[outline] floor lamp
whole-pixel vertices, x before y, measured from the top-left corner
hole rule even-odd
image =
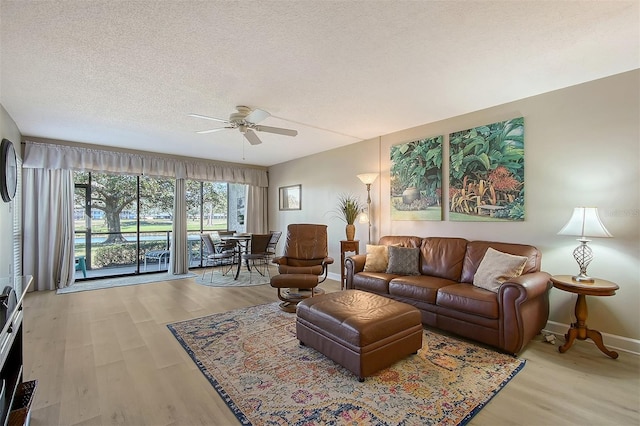
[[[371,242],[371,206],[370,187],[373,182],[377,179],[379,173],[366,173],[362,174],[358,174],[357,177],[366,185],[367,193],[367,217],[365,218],[361,215],[361,222],[366,221],[368,224],[368,244],[372,243]]]

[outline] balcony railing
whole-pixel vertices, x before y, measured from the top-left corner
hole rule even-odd
[[[110,232],[94,232],[76,231],[74,244],[76,260],[83,257],[86,270],[84,272],[79,266],[79,262],[76,262],[76,280],[83,280],[85,273],[87,279],[158,272],[167,271],[169,266],[170,231],[149,231],[114,233]],[[188,236],[188,247],[190,259],[190,267],[198,267],[203,266],[203,259],[209,254],[201,244],[200,231],[189,231]],[[109,243],[109,236],[118,236],[117,240],[113,238]],[[206,230],[202,232],[211,232],[211,230]]]

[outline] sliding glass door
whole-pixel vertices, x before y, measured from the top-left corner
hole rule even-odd
[[[175,181],[171,179],[159,179],[143,176],[112,175],[96,173],[74,172],[75,190],[74,208],[75,234],[76,279],[149,273],[168,270],[175,189]],[[203,266],[207,254],[200,243],[200,234],[229,228],[229,184],[220,182],[205,182],[187,181],[186,193],[188,225],[188,245],[191,267]],[[234,190],[233,223],[237,227],[239,218],[244,222],[244,197],[240,201],[237,194],[246,193],[246,185],[233,185]],[[242,227],[235,231],[244,232]]]
[[[186,188],[187,210],[188,221],[187,225],[188,235],[188,245],[190,252],[190,266],[204,266],[206,257],[209,254],[201,243],[200,236],[204,233],[213,233],[217,231],[228,229],[228,184],[220,182],[208,182],[186,181]]]
[[[131,240],[131,235],[136,236],[130,230],[131,223],[123,222],[119,212],[135,210],[135,204],[132,203],[131,194],[137,194],[137,180],[133,177],[83,173],[74,173],[75,189],[74,215],[75,229],[76,278],[116,275],[136,272],[137,266],[136,256],[137,250],[136,239]]]
[[[139,243],[139,273],[165,271],[169,270],[169,260],[171,233],[173,225],[173,204],[175,189],[175,180],[159,179],[142,176],[139,180],[138,211],[137,224],[137,236]]]

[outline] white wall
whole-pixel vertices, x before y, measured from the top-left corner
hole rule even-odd
[[[374,218],[374,241],[382,235],[459,236],[469,239],[483,239],[532,244],[542,249],[542,269],[552,274],[572,274],[578,271],[571,253],[578,243],[571,237],[558,236],[557,233],[577,206],[595,206],[599,208],[603,222],[615,238],[596,239],[590,243],[596,257],[588,269],[590,275],[616,282],[621,287],[615,297],[588,297],[589,314],[588,326],[603,332],[636,340],[640,339],[640,107],[640,70],[629,72],[391,134],[338,149],[270,167],[269,210],[269,228],[285,230],[288,223],[325,223],[329,225],[330,253],[336,260],[330,272],[339,274],[339,240],[344,238],[344,223],[332,217],[337,195],[342,192],[351,192],[366,200],[365,186],[355,177],[358,173],[380,171],[381,175],[372,186]],[[466,129],[521,116],[525,119],[525,185],[526,221],[517,223],[449,222],[446,209],[444,221],[391,221],[389,195],[389,150],[391,145]],[[576,295],[552,289],[550,321],[565,325],[571,323]],[[278,211],[278,187],[302,183],[302,211]],[[362,252],[367,238],[366,225],[356,224]]]
[[[12,210],[14,202],[6,203],[0,199],[0,283],[10,282],[10,276],[13,272],[13,246],[12,242],[13,228]],[[4,108],[0,104],[0,139],[6,138],[14,144],[17,156],[21,156],[21,136],[15,123]]]

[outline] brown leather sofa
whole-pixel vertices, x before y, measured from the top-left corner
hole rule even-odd
[[[420,248],[419,275],[396,275],[383,272],[363,272],[367,255],[354,255],[345,259],[346,275],[346,288],[362,290],[381,295],[413,305],[420,310],[423,324],[450,332],[497,348],[507,353],[516,354],[546,325],[549,311],[550,274],[540,271],[541,253],[535,247],[528,245],[482,241],[470,241],[460,238],[401,236],[385,236],[380,239],[379,245]],[[473,285],[474,274],[489,247],[499,251],[528,258],[521,275],[504,282],[496,293]]]

